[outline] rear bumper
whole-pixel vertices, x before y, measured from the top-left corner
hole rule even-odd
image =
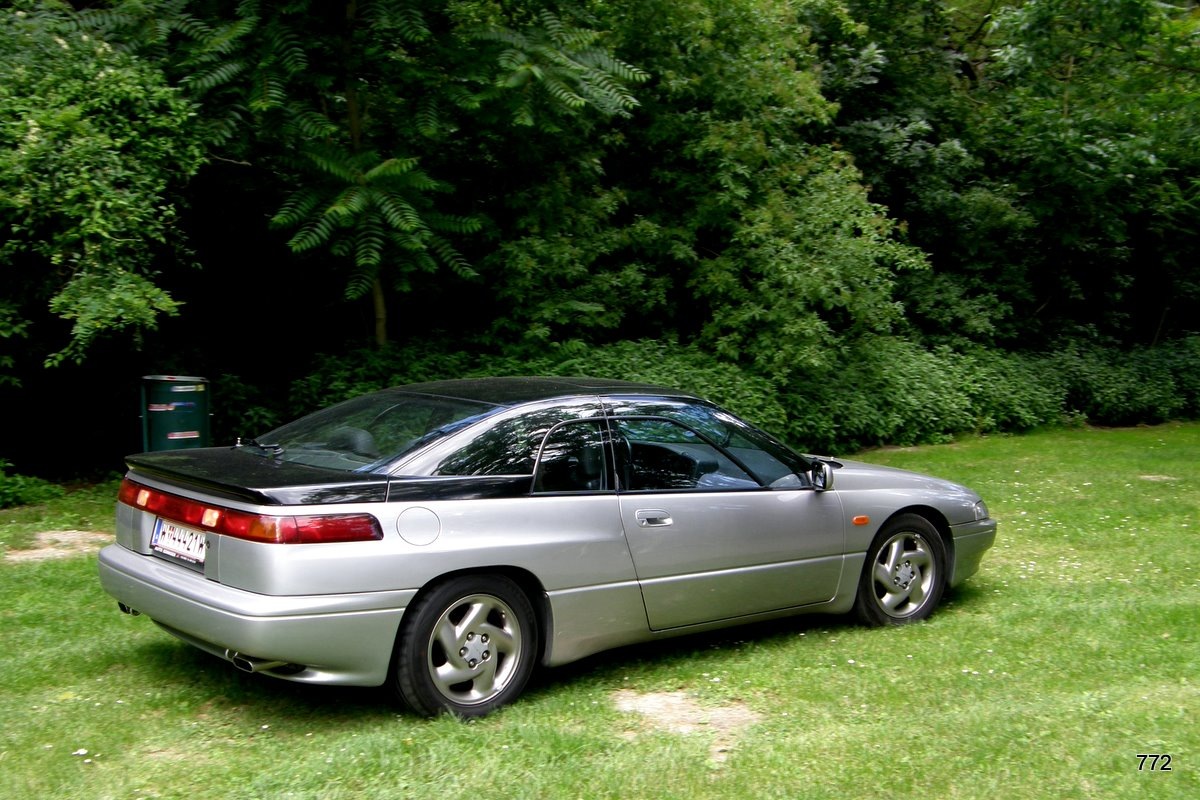
[[[950,574],[949,585],[956,586],[977,572],[984,553],[993,546],[996,534],[997,524],[996,520],[990,518],[951,527],[953,542],[953,562]]]
[[[155,557],[138,554],[120,545],[109,545],[99,555],[99,575],[103,588],[125,606],[145,615],[182,640],[224,658],[235,652],[254,659],[304,666],[302,671],[293,666],[278,670],[264,670],[265,674],[301,682],[372,686],[385,682],[399,623],[416,590],[301,596],[269,596],[228,587]]]

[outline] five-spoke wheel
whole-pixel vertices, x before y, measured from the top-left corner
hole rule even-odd
[[[482,716],[518,696],[531,674],[538,649],[538,632],[531,604],[519,586],[507,577],[496,575],[473,575],[451,579],[428,590],[407,610],[396,646],[394,686],[406,703],[416,711],[430,715],[446,711],[461,716]]]
[[[893,519],[880,530],[870,548],[859,586],[855,606],[856,613],[863,622],[873,625],[900,624],[926,618],[933,610],[939,601],[944,588],[945,549],[940,534],[928,520],[916,514],[904,514]]]

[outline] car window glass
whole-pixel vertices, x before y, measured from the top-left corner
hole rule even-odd
[[[384,451],[393,453],[402,452],[420,444],[431,437],[445,435],[477,420],[477,415],[457,413],[456,401],[436,399],[440,402],[411,403],[395,404],[380,412],[371,422],[370,426]]]
[[[615,420],[615,436],[619,473],[624,489],[631,491],[656,491],[679,490],[723,491],[760,488],[760,484],[718,448],[706,441],[694,431],[668,419]]]
[[[676,420],[701,433],[729,453],[763,485],[796,488],[795,478],[804,473],[808,466],[782,445],[723,410],[705,403],[690,402],[668,398],[612,398],[612,413],[619,415],[654,415]]]
[[[535,473],[534,492],[595,491],[607,490],[607,461],[602,433],[601,424],[594,422],[574,422],[561,425],[550,432],[542,446]]]
[[[559,403],[522,411],[475,430],[466,432],[453,441],[454,449],[440,458],[429,474],[438,475],[532,475],[535,459],[544,439],[553,426],[567,419],[597,413],[599,408],[594,405]]]
[[[258,437],[263,446],[249,451],[283,460],[346,470],[369,471],[502,410],[496,406],[470,401],[385,390],[356,398],[309,415]]]

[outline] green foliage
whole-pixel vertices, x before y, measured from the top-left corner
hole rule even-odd
[[[969,430],[982,433],[996,432],[1019,433],[1076,420],[1075,414],[1067,405],[1067,385],[1062,375],[1054,366],[1054,358],[1043,355],[986,350],[972,348],[960,357],[962,387],[967,396],[973,420]],[[936,352],[947,352],[943,347]]]
[[[52,312],[75,323],[68,344],[47,360],[82,359],[92,341],[101,334],[129,329],[136,333],[153,329],[160,315],[176,313],[177,303],[151,281],[162,259],[180,255],[172,191],[202,163],[201,145],[191,127],[195,109],[151,64],[116,49],[103,39],[73,28],[66,12],[52,4],[0,12],[0,222],[8,233],[0,249],[0,259],[11,276],[6,288],[13,300],[5,303],[5,338],[22,328],[24,319],[36,318],[47,301]]]
[[[1075,0],[1038,0],[1005,10],[995,21],[994,84],[988,88],[994,111],[981,126],[986,135],[1004,146],[994,148],[996,168],[1012,173],[1026,206],[1040,223],[1031,243],[1045,267],[1029,274],[1039,301],[1052,307],[1054,315],[1097,326],[1101,332],[1128,341],[1154,341],[1162,336],[1163,323],[1180,304],[1194,309],[1200,275],[1195,259],[1186,267],[1173,256],[1195,246],[1199,232],[1193,222],[1198,197],[1191,182],[1200,165],[1193,143],[1200,134],[1200,53],[1194,12],[1149,0],[1120,0],[1098,3]],[[1176,316],[1168,321],[1189,331],[1190,320]]]
[[[569,342],[548,352],[523,358],[510,358],[506,364],[515,373],[569,376],[579,375],[643,382],[682,389],[714,401],[769,431],[780,432],[786,423],[786,410],[770,381],[734,364],[718,360],[697,347],[680,345],[673,341],[642,340],[620,342],[592,348],[580,342]]]
[[[1162,345],[1164,351],[1163,366],[1159,369],[1160,374],[1166,373],[1171,379],[1178,394],[1178,408],[1172,415],[1184,419],[1200,419],[1200,336],[1193,336]]]
[[[1031,223],[1006,175],[988,176],[973,134],[979,107],[972,95],[974,64],[972,57],[980,31],[975,3],[955,8],[934,0],[897,5],[885,0],[853,0],[847,3],[812,0],[801,4],[823,62],[822,87],[829,97],[839,103],[835,140],[850,151],[872,190],[872,200],[889,208],[891,216],[902,220],[906,240],[927,252],[931,269],[898,275],[897,299],[903,302],[908,327],[932,340],[961,347],[972,341],[989,343],[1007,338],[1019,304],[1028,302],[1026,266],[1019,248]]]
[[[251,437],[276,427],[284,421],[282,404],[271,400],[272,393],[267,387],[254,384],[237,375],[223,374],[212,380],[212,416],[211,425],[212,443],[217,446],[231,444],[239,437]]]
[[[662,333],[652,322],[657,317],[669,323],[673,312],[667,298],[673,281],[663,266],[688,255],[686,233],[646,218],[636,218],[626,224],[628,204],[622,190],[587,189],[587,178],[572,174],[569,166],[562,166],[547,184],[509,201],[523,212],[510,239],[481,261],[480,268],[507,310],[492,323],[491,336],[502,341],[523,341],[530,346],[543,346],[577,337],[604,339],[623,327]]]
[[[464,166],[445,147],[478,129],[526,127],[553,132],[586,110],[604,117],[627,117],[637,103],[628,87],[647,79],[647,74],[607,50],[600,33],[537,4],[505,8],[488,3],[373,0],[341,6],[307,0],[250,0],[201,4],[184,0],[117,0],[112,8],[84,9],[73,21],[78,28],[110,36],[128,51],[157,61],[204,109],[198,126],[222,159],[249,165],[252,158],[270,164],[289,197],[271,218],[273,226],[293,232],[288,244],[295,253],[325,254],[321,268],[337,265],[345,276],[348,301],[370,294],[376,319],[375,342],[385,343],[388,296],[410,293],[445,269],[460,280],[477,277],[458,240],[481,231],[484,219],[462,203],[446,209],[451,184],[440,175],[463,172]]]
[[[154,329],[159,315],[177,315],[180,304],[143,275],[118,269],[78,273],[50,302],[49,309],[65,320],[72,321],[71,342],[65,349],[51,356],[46,363],[55,365],[68,357],[81,362],[87,350],[97,336],[132,328],[139,343],[142,332]]]
[[[1160,422],[1177,418],[1194,416],[1200,405],[1200,338],[1192,337],[1186,340],[1157,348],[1139,348],[1126,352],[1073,345],[1056,356],[1051,363],[1059,372],[1067,388],[1067,406],[1069,411],[1082,415],[1089,422],[1104,425],[1124,425]]]
[[[808,374],[788,396],[789,438],[809,451],[851,450],[882,444],[912,444],[947,440],[953,433],[972,429],[975,423],[964,379],[967,368],[963,358],[949,351],[931,352],[904,340],[892,337],[869,337],[840,355],[838,363]]]
[[[540,86],[545,94],[561,108],[577,110],[590,105],[607,116],[628,117],[639,104],[627,85],[647,81],[649,74],[616,58],[600,45],[600,32],[571,25],[549,10],[542,9],[537,16],[539,24],[524,30],[499,29],[485,30],[475,35],[482,41],[495,41],[505,46],[496,59],[501,71],[494,84],[503,90],[523,90],[532,85]],[[534,126],[536,113],[533,94],[522,91],[512,119],[519,125]]]
[[[463,235],[480,231],[480,219],[438,214],[425,197],[425,192],[446,188],[417,168],[417,158],[385,158],[372,151],[354,153],[326,146],[309,149],[305,154],[315,173],[325,179],[319,185],[316,178],[293,194],[271,221],[274,227],[298,229],[288,242],[295,252],[327,248],[336,255],[350,258],[355,269],[345,292],[348,299],[357,299],[368,292],[388,254],[391,265],[407,262],[409,271],[416,269],[433,270],[435,257],[461,277],[473,277],[475,272],[442,233]]]
[[[296,416],[317,410],[327,405],[388,386],[474,375],[478,357],[466,352],[445,352],[432,343],[418,343],[410,345],[354,350],[342,355],[319,355],[315,357],[313,369],[306,375],[293,382],[288,393],[288,414]]]
[[[901,338],[871,338],[842,353],[832,368],[808,373],[786,403],[789,439],[808,449],[844,451],[886,444],[908,445],[944,441],[964,433],[1017,432],[1079,420],[1102,425],[1128,425],[1194,417],[1200,405],[1200,342],[1194,337],[1155,347],[1121,352],[1073,343],[1060,350],[1037,355],[981,350],[955,351],[945,347],[927,349]]]
[[[837,133],[874,189],[874,199],[904,221],[909,241],[928,252],[933,270],[902,276],[899,294],[916,334],[958,347],[973,341],[1022,350],[1063,336],[1128,346],[1189,334],[1200,305],[1200,266],[1193,256],[1200,231],[1194,223],[1199,162],[1193,143],[1200,134],[1200,54],[1194,10],[1151,0],[1031,0],[1027,2],[950,4],[933,0],[898,5],[888,0],[810,1],[802,4],[824,63],[823,88],[839,105]]]
[[[29,321],[21,316],[20,309],[16,303],[8,301],[0,301],[0,339],[7,340],[25,340],[28,336]],[[0,351],[0,386],[20,386],[20,380],[9,372],[15,365],[15,360],[12,355],[6,352]]]
[[[587,372],[668,382],[711,395],[813,449],[942,439],[961,431],[1022,430],[1071,418],[1120,423],[1198,414],[1194,335],[1200,300],[1199,38],[1195,10],[1142,0],[1030,0],[1021,3],[867,0],[537,0],[357,0],[115,0],[70,6],[21,0],[0,13],[0,254],[8,279],[0,305],[0,383],[14,383],[26,349],[45,362],[79,359],[105,334],[142,337],[165,315],[187,313],[187,331],[229,329],[239,353],[254,353],[253,331],[222,324],[198,281],[184,280],[182,234],[236,192],[240,219],[231,241],[203,242],[198,251],[234,278],[228,294],[283,281],[280,324],[303,325],[327,352],[354,351],[351,368],[331,356],[295,387],[293,409],[282,409],[269,388],[230,378],[230,396],[245,415],[221,423],[230,435],[377,385],[453,375],[504,372]],[[373,358],[356,351],[372,322],[375,342],[399,344]]]
[[[58,486],[38,478],[8,473],[13,465],[4,459],[0,459],[0,508],[8,508],[18,506],[38,504],[64,495],[64,491]]]
[[[484,222],[478,214],[446,211],[437,197],[452,189],[437,173],[462,169],[441,156],[446,142],[463,136],[464,120],[558,130],[559,122],[589,108],[604,116],[627,116],[637,103],[627,86],[646,80],[646,73],[614,57],[601,43],[599,32],[573,24],[544,8],[531,15],[491,15],[482,26],[467,13],[473,4],[431,4],[397,0],[348,5],[340,17],[319,3],[244,3],[237,10],[247,25],[222,72],[206,72],[212,85],[221,82],[256,115],[256,138],[287,153],[279,164],[294,192],[271,220],[274,226],[295,231],[288,243],[295,252],[326,251],[348,265],[346,297],[352,301],[371,293],[377,321],[376,343],[385,343],[384,319],[387,290],[406,294],[443,267],[462,280],[478,275],[455,240],[480,232]],[[192,48],[202,55],[212,51],[204,34]],[[180,69],[190,68],[197,56],[183,58]],[[492,105],[508,111],[492,117]]]
[[[295,414],[305,413],[369,391],[400,384],[476,376],[507,375],[586,376],[647,382],[695,392],[727,407],[769,430],[782,430],[786,414],[769,381],[731,364],[719,362],[695,347],[682,346],[672,341],[621,341],[602,347],[590,347],[579,341],[568,342],[538,353],[520,349],[505,353],[446,351],[434,342],[425,341],[379,350],[361,350],[339,357],[321,356],[310,374],[292,384],[289,397],[290,411]]]
[[[691,282],[697,294],[712,303],[712,315],[703,332],[718,354],[731,359],[743,358],[779,382],[786,382],[795,371],[827,364],[831,350],[840,341],[853,342],[865,334],[887,332],[902,316],[902,308],[892,299],[895,274],[925,267],[921,253],[890,238],[894,228],[882,209],[870,203],[853,170],[831,152],[818,150],[789,162],[775,178],[780,182],[754,207],[742,215],[728,252],[701,262]],[[793,180],[787,175],[803,163],[803,173]]]
[[[314,372],[291,385],[289,413],[298,415],[368,391],[404,383],[489,375],[581,375],[640,381],[683,389],[715,401],[808,452],[847,452],[886,444],[903,445],[946,442],[961,434],[1022,432],[1079,420],[1105,425],[1146,423],[1195,416],[1200,408],[1200,337],[1120,354],[1073,344],[1059,351],[1034,355],[979,349],[956,351],[944,346],[929,349],[897,336],[871,336],[836,354],[836,360],[817,369],[803,370],[786,386],[749,369],[719,360],[697,347],[666,340],[623,341],[596,347],[575,340],[538,351],[522,349],[499,353],[454,351],[429,341],[378,351],[358,351],[342,357],[319,356]]]
[[[515,163],[503,174],[522,187],[525,173],[544,175],[542,182],[505,197],[511,216],[500,220],[502,245],[479,266],[511,308],[493,329],[497,337],[519,336],[532,346],[577,339],[601,343],[620,337],[678,338],[782,381],[796,369],[821,363],[836,340],[888,329],[902,316],[891,295],[896,273],[925,266],[922,254],[898,241],[885,209],[870,202],[857,170],[836,148],[811,141],[835,111],[820,92],[818,69],[793,4],[768,0],[692,0],[688,2],[624,2],[592,6],[618,52],[655,77],[637,94],[642,105],[632,119],[596,137],[590,129],[572,129],[586,144],[582,147],[539,141],[531,152],[512,147]]]

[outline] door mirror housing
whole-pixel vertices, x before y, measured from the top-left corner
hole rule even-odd
[[[813,488],[819,492],[823,492],[833,489],[834,481],[833,469],[829,462],[818,460],[813,463],[811,471],[811,480]]]

